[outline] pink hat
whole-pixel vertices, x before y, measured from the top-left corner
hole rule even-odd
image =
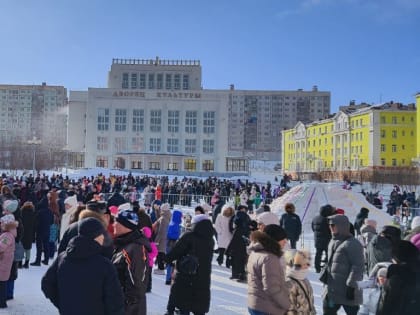
[[[412,238],[411,236],[411,241],[410,239],[411,243],[413,243],[420,251],[420,233],[415,234]]]
[[[116,206],[110,206],[109,209],[111,213],[111,215],[116,216],[118,212],[118,207]]]

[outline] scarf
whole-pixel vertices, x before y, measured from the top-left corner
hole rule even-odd
[[[303,269],[299,269],[299,270],[291,268],[292,267],[287,266],[286,271],[286,276],[288,277],[292,277],[299,280],[304,280],[306,279],[309,272],[309,268]]]

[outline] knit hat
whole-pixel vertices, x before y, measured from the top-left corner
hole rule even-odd
[[[161,201],[159,200],[154,200],[152,203],[152,207],[155,205],[161,206]]]
[[[71,206],[72,208],[77,207],[78,202],[77,201],[77,196],[75,195],[69,197],[64,200],[64,204],[67,204]]]
[[[0,218],[0,222],[3,224],[9,224],[13,222],[15,222],[15,218],[14,215],[10,214],[7,214],[5,215]]]
[[[412,236],[410,240],[418,249],[420,252],[420,233],[415,234],[414,236]]]
[[[119,214],[116,217],[116,221],[127,228],[131,230],[136,230],[139,222],[138,215],[134,212],[131,210],[124,210],[117,213]]]
[[[411,223],[411,229],[414,229],[420,226],[420,216],[415,216],[417,217],[414,217]]]
[[[78,234],[82,236],[86,237],[90,239],[94,239],[100,235],[105,233],[105,228],[102,222],[97,219],[92,217],[87,217],[89,218],[84,218],[79,221],[78,222]]]
[[[385,267],[381,268],[380,268],[377,273],[377,277],[386,277],[387,275],[387,268]]]
[[[345,214],[345,210],[344,210],[340,208],[336,208],[335,213],[335,214],[344,215]]]
[[[265,225],[264,231],[267,235],[276,241],[278,241],[283,240],[287,238],[287,235],[284,229],[277,224],[270,224],[266,226]]]
[[[393,258],[397,260],[397,262],[402,263],[418,263],[419,259],[420,252],[416,246],[410,242],[404,240],[400,240],[393,249],[393,253],[392,254]]]
[[[271,224],[278,225],[279,225],[279,220],[278,216],[271,212],[264,212],[260,214],[259,214],[256,219],[257,223],[263,224],[266,226]]]
[[[18,201],[17,200],[13,200],[7,199],[9,200],[5,200],[3,204],[3,210],[8,212],[13,213],[17,210],[18,205]]]
[[[101,214],[110,213],[109,210],[110,209],[107,209],[106,203],[107,202],[103,201],[92,200],[87,202],[86,207],[89,210],[97,212]]]

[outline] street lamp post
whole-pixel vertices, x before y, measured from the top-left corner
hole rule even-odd
[[[33,155],[32,164],[33,176],[35,179],[36,173],[36,146],[37,146],[41,145],[42,141],[35,136],[33,136],[33,138],[27,141],[27,145],[28,143],[31,147],[32,146]]]

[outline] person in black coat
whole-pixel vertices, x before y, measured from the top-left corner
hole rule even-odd
[[[39,202],[36,207],[36,260],[29,265],[36,266],[40,266],[42,253],[44,253],[44,260],[42,260],[42,264],[48,265],[49,255],[49,247],[50,227],[53,223],[54,218],[53,213],[50,209],[48,205],[47,191],[43,191],[43,196]]]
[[[285,213],[281,217],[280,221],[280,225],[286,232],[288,240],[289,238],[291,248],[296,250],[296,244],[299,238],[302,231],[302,224],[299,216],[295,212],[295,207],[293,203],[287,203],[285,206]]]
[[[413,315],[419,314],[420,306],[420,252],[417,247],[408,241],[398,241],[398,245],[393,248],[393,259],[396,263],[389,266],[387,274],[387,280],[384,285],[380,297],[376,314],[379,315],[392,315],[396,314]]]
[[[213,255],[214,239],[213,241],[214,230],[210,219],[206,214],[195,215],[192,221],[192,230],[183,234],[175,244],[171,251],[166,255],[165,260],[168,264],[188,254],[193,255],[198,258],[198,268],[196,274],[184,274],[177,270],[175,276],[170,292],[170,296],[168,302],[168,315],[174,314],[174,308],[177,307],[182,315],[192,312],[194,315],[208,313],[210,306],[211,263]]]
[[[360,235],[360,229],[364,223],[365,219],[368,219],[369,209],[362,207],[356,217],[354,224],[354,228],[357,234],[355,235]]]
[[[41,288],[45,295],[58,309],[61,315],[100,315],[104,314],[115,315],[124,315],[124,304],[123,293],[119,284],[116,270],[110,261],[101,255],[101,245],[103,244],[105,229],[102,222],[94,218],[86,218],[78,221],[78,235],[71,240],[65,252],[60,253],[43,277],[41,283]]]
[[[107,203],[108,207],[112,206],[116,206],[118,207],[123,204],[127,202],[124,198],[120,193],[119,190],[116,190],[109,199]]]
[[[25,261],[23,265],[24,268],[29,268],[29,263],[31,255],[32,244],[35,238],[35,223],[36,217],[33,203],[30,201],[26,201],[23,205],[21,209],[22,224],[24,229],[22,240],[22,244],[25,251]]]
[[[328,255],[328,245],[331,238],[331,232],[328,223],[327,217],[334,214],[335,208],[328,204],[321,207],[318,215],[313,218],[311,226],[314,233],[315,244],[316,252],[315,259],[314,263],[316,272],[319,273],[321,270],[321,261],[323,252],[325,252],[325,260]]]

